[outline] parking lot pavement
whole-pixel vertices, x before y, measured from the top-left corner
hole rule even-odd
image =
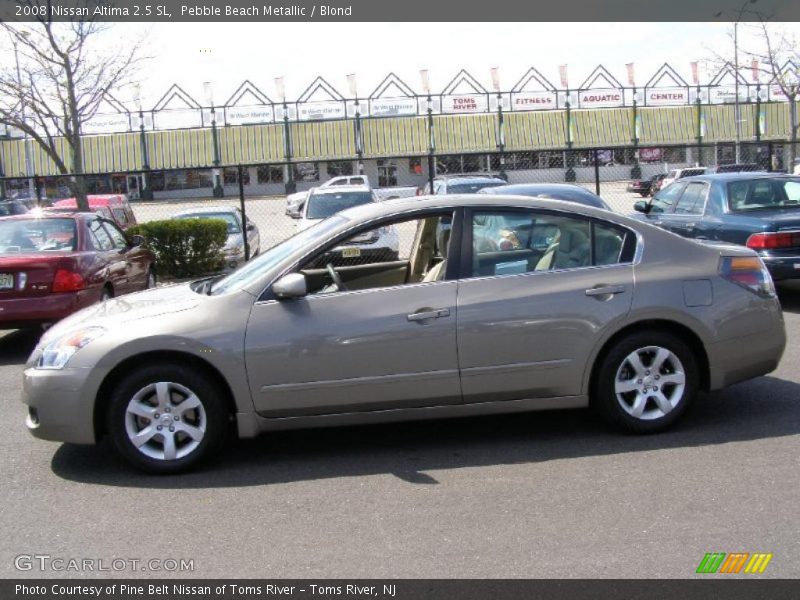
[[[13,331],[0,338],[0,483],[0,577],[60,576],[65,573],[14,570],[14,557],[24,553],[68,558],[193,559],[192,577],[691,577],[706,552],[768,552],[774,555],[763,577],[800,577],[800,504],[796,501],[800,482],[800,286],[782,290],[789,345],[777,372],[701,398],[676,430],[659,435],[633,436],[612,432],[585,410],[365,427],[277,433],[231,444],[217,461],[197,473],[168,477],[143,476],[124,465],[105,442],[97,449],[34,440],[23,427],[24,410],[19,401],[21,363],[36,341],[33,335]],[[130,571],[103,575],[131,576]]]

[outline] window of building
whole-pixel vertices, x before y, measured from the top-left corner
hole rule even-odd
[[[280,165],[259,165],[256,170],[258,184],[279,183],[284,183],[284,168]]]
[[[238,168],[234,167],[227,167],[223,169],[223,180],[224,184],[229,185],[238,184]],[[243,185],[250,185],[250,178],[249,169],[245,168],[243,170]]]
[[[377,161],[378,177],[378,187],[388,187],[397,186],[397,165],[395,160],[384,160],[382,159]]]
[[[330,177],[353,175],[354,171],[353,162],[349,161],[329,161],[326,166],[328,175]]]
[[[294,180],[300,182],[314,182],[319,181],[319,167],[317,162],[307,162],[305,163],[298,163],[294,165]]]

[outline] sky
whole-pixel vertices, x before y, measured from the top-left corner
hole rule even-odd
[[[212,81],[215,105],[223,104],[246,78],[274,100],[278,99],[273,79],[283,76],[288,100],[296,99],[319,74],[344,95],[349,96],[346,74],[355,73],[360,98],[370,94],[389,72],[395,73],[417,91],[421,91],[419,69],[429,69],[432,90],[439,93],[463,67],[491,90],[490,67],[499,66],[501,89],[509,91],[532,65],[559,88],[559,65],[568,64],[570,86],[576,87],[601,63],[620,81],[627,84],[626,63],[634,62],[637,85],[641,86],[667,61],[687,80],[691,82],[690,62],[701,61],[701,79],[705,80],[702,61],[716,54],[733,56],[732,24],[728,23],[262,23],[190,23],[114,24],[109,38],[113,44],[128,44],[142,37],[149,60],[139,73],[144,107],[152,107],[174,82],[204,105],[203,81]],[[739,29],[740,47],[753,46],[756,32],[754,25],[742,24]],[[133,108],[132,91],[117,90],[115,96]],[[783,28],[800,37],[800,23],[782,24]],[[2,63],[13,55],[1,49]]]
[[[346,75],[355,72],[359,96],[369,95],[389,72],[394,72],[414,89],[421,90],[419,69],[428,68],[433,92],[441,91],[462,67],[491,90],[490,68],[498,65],[502,90],[511,89],[530,66],[535,66],[559,88],[558,66],[567,63],[571,87],[579,85],[599,63],[604,65],[624,84],[627,80],[625,63],[634,62],[637,85],[643,85],[664,62],[669,62],[687,81],[691,81],[690,62],[733,52],[730,23],[268,23],[161,23],[144,26],[140,24],[114,25],[121,39],[133,39],[145,34],[147,53],[152,57],[141,75],[144,104],[152,106],[174,82],[203,104],[203,81],[213,81],[215,104],[222,104],[246,78],[276,101],[275,77],[284,76],[287,98],[294,99],[320,74],[345,96],[349,96]],[[741,48],[756,39],[753,25],[742,25],[739,31]],[[800,23],[783,26],[793,32],[800,32]]]

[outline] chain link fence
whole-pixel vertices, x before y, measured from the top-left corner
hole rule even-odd
[[[288,188],[296,188],[301,195],[332,176],[365,174],[381,199],[416,194],[437,176],[467,173],[500,176],[511,184],[530,183],[570,183],[582,186],[598,194],[618,213],[631,213],[634,202],[650,195],[658,188],[659,178],[680,169],[700,167],[718,171],[739,170],[793,172],[799,148],[791,152],[790,144],[783,142],[746,142],[737,146],[731,143],[671,146],[564,149],[482,154],[438,155],[434,157],[390,157],[372,161],[342,160],[323,163],[274,163],[266,165],[233,165],[216,168],[129,172],[85,175],[83,183],[90,194],[128,194],[136,221],[143,222],[172,218],[181,213],[216,207],[237,208],[255,228],[257,235],[250,234],[245,252],[248,258],[291,236],[297,231],[298,221],[287,214]],[[48,206],[72,195],[66,177],[0,178],[0,196],[8,201],[0,205],[24,204],[26,209],[36,205]]]

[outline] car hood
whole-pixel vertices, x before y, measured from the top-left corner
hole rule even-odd
[[[130,326],[131,322],[167,314],[190,310],[198,306],[205,296],[196,293],[190,288],[190,284],[186,283],[129,294],[87,307],[60,321],[46,332],[42,339],[44,341],[71,330],[82,327],[97,326],[109,329],[125,326]]]
[[[300,220],[297,224],[297,232],[302,231],[314,225],[323,219],[304,219],[306,218]]]

